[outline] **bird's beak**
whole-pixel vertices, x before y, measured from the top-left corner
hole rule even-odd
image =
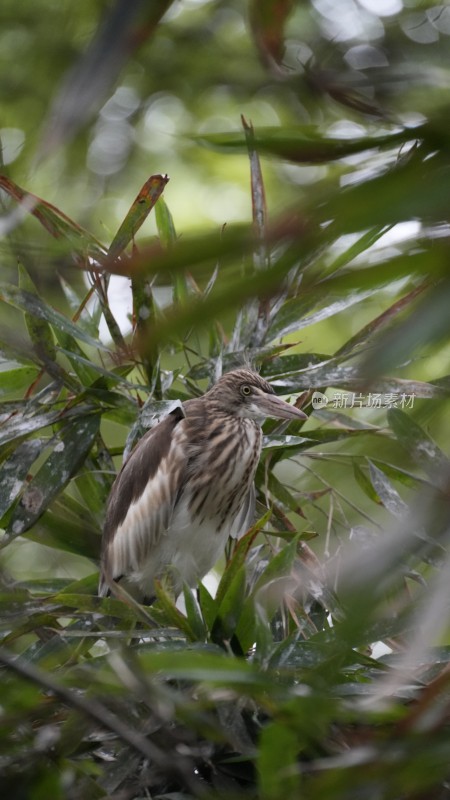
[[[291,405],[275,395],[263,393],[259,395],[255,404],[260,412],[265,416],[280,419],[291,420],[295,419],[299,420],[303,420],[307,419],[307,415],[302,411]]]

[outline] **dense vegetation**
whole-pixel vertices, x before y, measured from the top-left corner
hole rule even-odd
[[[450,795],[449,661],[448,626],[450,461],[448,457],[449,331],[449,7],[424,1],[216,0],[55,4],[49,0],[2,4],[0,39],[3,167],[1,172],[0,471],[0,788],[13,799],[256,797],[265,800],[442,800]],[[208,580],[176,605],[162,586],[152,607],[97,596],[98,560],[105,503],[123,453],[178,398],[194,397],[243,358],[250,359],[282,396],[294,396],[310,418],[304,423],[265,423],[263,456],[257,473],[257,520]]]

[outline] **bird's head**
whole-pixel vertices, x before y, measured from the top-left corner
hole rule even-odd
[[[276,396],[272,387],[257,373],[247,368],[240,368],[223,375],[207,394],[208,399],[219,409],[225,413],[239,417],[249,418],[261,422],[268,417],[286,420],[304,420],[308,418],[305,413]]]

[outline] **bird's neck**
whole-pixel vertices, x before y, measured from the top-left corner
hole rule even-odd
[[[230,425],[234,424],[247,430],[261,429],[260,423],[249,417],[239,415],[239,410],[231,410],[218,403],[211,401],[206,403],[203,398],[199,398],[186,401],[183,405],[187,418],[191,420],[196,419],[199,424],[214,424],[215,420],[217,424]]]

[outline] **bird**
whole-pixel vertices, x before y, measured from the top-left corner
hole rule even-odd
[[[115,479],[108,499],[102,538],[99,596],[108,596],[117,581],[140,602],[151,603],[155,598],[155,580],[164,580],[176,598],[181,592],[184,584],[194,588],[212,568],[223,552],[229,537],[238,538],[253,524],[255,499],[254,478],[262,447],[262,422],[268,417],[284,420],[306,420],[307,414],[277,396],[272,386],[250,367],[241,367],[223,374],[205,395],[184,402],[146,432],[134,448]]]

